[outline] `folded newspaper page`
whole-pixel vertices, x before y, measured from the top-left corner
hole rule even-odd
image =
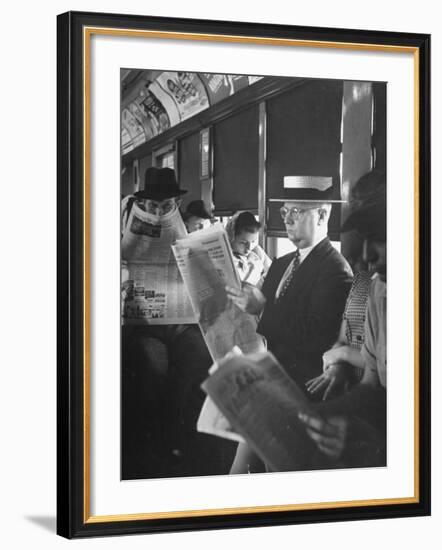
[[[218,364],[219,368],[202,384],[203,388],[230,423],[234,431],[242,435],[250,446],[272,471],[291,471],[324,468],[327,464],[327,459],[320,453],[306,432],[304,424],[298,419],[299,412],[311,412],[311,406],[307,398],[269,351],[255,354],[231,356]]]
[[[205,341],[215,363],[227,355],[235,348],[243,353],[261,352],[266,348],[262,337],[256,333],[256,318],[240,310],[228,297],[225,289],[226,285],[240,289],[241,283],[234,264],[233,255],[227,234],[222,225],[218,224],[204,230],[195,232],[185,238],[181,239],[172,247],[191,302]],[[208,397],[204,404],[197,423],[197,430],[203,432],[238,441],[243,441],[242,437],[233,431],[228,421]]]
[[[205,400],[198,419],[197,426],[197,431],[203,433],[214,435],[237,442],[245,442],[245,440],[239,433],[235,432],[231,424],[218,408],[209,396]]]
[[[238,442],[245,443],[244,437],[234,431],[230,423],[227,419],[221,412],[210,397],[207,396],[204,403],[197,422],[197,430],[200,432],[207,433]],[[223,358],[226,359],[238,355],[242,355],[241,350],[236,346]],[[219,367],[218,363],[214,363],[209,370],[209,374],[213,374]]]
[[[123,324],[181,324],[196,323],[195,317],[173,254],[171,246],[177,239],[186,236],[187,232],[178,208],[161,217],[153,216],[140,208],[134,202],[124,231],[121,246],[121,253],[124,264],[123,291]]]
[[[264,350],[263,338],[256,332],[257,321],[255,317],[244,312],[233,303],[227,296],[226,285],[233,287],[240,288],[241,284],[238,274],[234,266],[233,256],[226,232],[220,223],[204,230],[198,231],[178,240],[172,248],[195,314],[212,357],[216,361],[222,358],[236,346],[244,353],[250,353]]]

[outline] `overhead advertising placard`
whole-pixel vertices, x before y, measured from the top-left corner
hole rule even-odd
[[[230,96],[233,92],[233,85],[229,75],[218,74],[208,73],[200,73],[199,76],[205,87],[209,96],[210,104],[213,105],[222,100]]]
[[[144,127],[131,112],[129,109],[124,109],[122,113],[122,126],[128,133],[131,139],[133,147],[136,147],[142,143],[144,143],[146,139],[145,134]]]
[[[166,112],[164,105],[156,96],[150,88],[145,91],[145,95],[141,103],[141,105],[150,121],[156,136],[166,130],[172,125],[168,112]]]
[[[181,72],[163,72],[157,78],[156,83],[161,87],[163,91],[171,97],[175,103],[179,113],[181,121],[185,120],[191,117],[209,107],[209,100],[205,89],[201,81],[195,73]]]

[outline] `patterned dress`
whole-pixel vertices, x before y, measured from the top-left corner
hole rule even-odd
[[[367,302],[372,280],[370,274],[364,270],[356,274],[346,302],[343,318],[345,321],[345,332],[348,345],[360,351],[364,342],[364,329],[367,307]],[[362,378],[363,369],[355,367],[355,374],[358,381]]]

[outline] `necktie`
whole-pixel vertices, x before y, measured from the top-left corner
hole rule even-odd
[[[292,265],[290,271],[287,276],[284,282],[278,297],[278,300],[282,298],[286,292],[290,284],[293,279],[295,272],[299,266],[300,264],[300,254],[299,250],[296,250],[294,257],[292,261]]]

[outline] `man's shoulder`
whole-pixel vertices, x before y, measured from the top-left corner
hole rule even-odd
[[[287,267],[289,263],[293,260],[295,253],[294,251],[293,251],[277,258],[276,258],[272,261],[271,268],[273,268],[273,270],[283,267]]]
[[[318,249],[317,258],[321,263],[323,265],[323,269],[329,269],[332,271],[341,271],[347,273],[351,276],[353,275],[352,270],[348,262],[344,256],[334,247],[328,238],[318,244]]]
[[[290,263],[294,256],[294,251],[284,255],[280,257],[273,260],[270,265],[269,270],[265,278],[268,285],[269,281],[276,279],[280,281],[280,278]]]

